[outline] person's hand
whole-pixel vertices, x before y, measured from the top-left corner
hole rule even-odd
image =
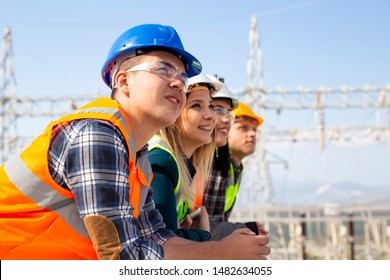
[[[207,260],[205,259],[216,260],[266,260],[266,256],[270,254],[270,249],[268,246],[269,241],[267,235],[257,235],[248,228],[241,228],[234,231],[232,234],[220,241],[197,242],[178,237],[172,237],[162,245],[164,249],[164,259],[171,260],[175,259],[196,260]]]
[[[242,259],[251,260],[249,259],[258,260],[258,259],[267,260],[266,256],[270,254],[270,249],[268,246],[269,240],[267,235],[262,234],[256,236],[254,232],[247,228],[242,228],[236,230],[230,235],[225,238],[221,241],[222,245],[221,248],[224,252],[223,256],[227,259]]]
[[[259,234],[262,235],[267,235],[270,233],[265,229],[263,224],[259,222],[256,222],[258,229]]]
[[[201,211],[199,215],[192,220],[193,221],[191,226],[189,227],[194,229],[198,228],[208,232],[210,232],[210,225],[208,212],[204,206],[201,206]]]
[[[178,224],[178,228],[182,228],[186,229],[190,228],[193,222],[193,221],[189,215],[186,215],[184,219],[179,223]]]
[[[256,222],[252,221],[253,222],[247,222],[246,221],[245,226],[257,234],[262,235],[268,235],[269,233],[265,228],[263,224],[257,221]]]

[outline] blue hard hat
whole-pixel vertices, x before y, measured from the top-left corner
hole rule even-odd
[[[112,45],[102,69],[102,77],[105,83],[111,88],[111,81],[118,67],[125,59],[139,55],[149,50],[164,50],[172,53],[178,56],[185,66],[186,72],[189,77],[195,76],[201,72],[202,66],[200,62],[192,55],[186,51],[185,51],[179,35],[173,27],[156,24],[146,24],[142,25],[136,26],[126,31],[121,35],[117,39]]]

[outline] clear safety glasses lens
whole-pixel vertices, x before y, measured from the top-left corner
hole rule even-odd
[[[180,71],[178,68],[167,62],[161,61],[152,63],[149,62],[143,63],[130,68],[125,72],[145,71],[148,71],[154,73],[163,79],[168,81],[172,81],[175,77],[178,77],[181,81],[183,83],[184,87],[183,91],[187,93],[188,87],[188,75],[184,72]]]
[[[223,117],[228,117],[230,119],[230,123],[233,123],[235,120],[235,115],[232,111],[225,108],[221,106],[214,106],[214,111],[218,116]]]

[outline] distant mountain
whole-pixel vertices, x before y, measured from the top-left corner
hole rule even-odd
[[[317,182],[312,181],[306,183],[290,187],[288,193],[284,194],[285,198],[281,198],[285,204],[294,205],[314,205],[330,203],[343,204],[375,204],[390,203],[390,185],[374,187],[348,182],[344,182],[329,184],[325,184],[321,185]]]

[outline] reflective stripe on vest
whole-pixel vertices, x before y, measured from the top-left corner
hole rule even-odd
[[[178,163],[176,158],[173,153],[169,148],[167,144],[159,135],[156,135],[148,142],[149,146],[149,151],[158,148],[163,150],[170,154],[174,160],[175,161],[178,173],[178,179],[174,191],[176,203],[177,216],[177,220],[179,221],[183,220],[188,210],[189,206],[188,202],[183,200],[182,197],[181,181],[180,182],[181,175]]]
[[[27,168],[24,162],[19,157],[15,156],[4,166],[4,168],[11,182],[26,196],[37,203],[40,207],[45,208],[51,211],[54,211],[76,230],[79,234],[86,238],[89,238],[88,233],[80,216],[76,205],[73,200],[65,197],[60,194],[41,180]]]

